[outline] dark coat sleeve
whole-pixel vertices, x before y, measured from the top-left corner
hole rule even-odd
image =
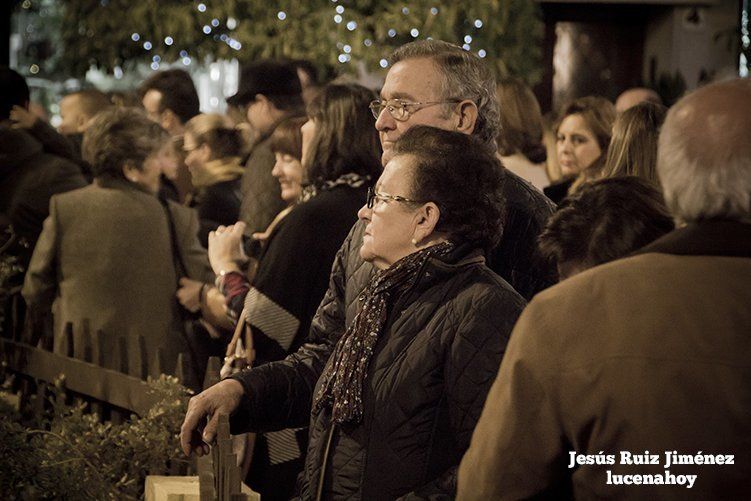
[[[243,384],[245,395],[238,410],[231,416],[230,422],[233,433],[270,431],[293,427],[308,426],[315,386],[337,342],[345,328],[345,315],[344,296],[347,270],[346,264],[351,250],[352,230],[336,255],[331,272],[328,289],[311,324],[310,333],[306,343],[284,360],[274,362],[230,376]]]
[[[458,327],[444,367],[446,390],[450,424],[457,448],[462,453],[468,449],[472,434],[481,414],[487,395],[496,375],[515,323],[526,303],[522,297],[506,287],[506,289],[485,290],[471,301],[467,310],[454,312]],[[405,499],[453,499],[456,494],[456,482],[458,464],[449,469],[441,476],[406,496]]]

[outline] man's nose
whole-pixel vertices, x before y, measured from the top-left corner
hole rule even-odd
[[[375,126],[378,131],[391,130],[395,129],[397,123],[385,107],[381,112],[376,120]]]
[[[366,221],[370,221],[372,209],[368,209],[367,204],[362,206],[359,210],[357,214],[359,219]]]

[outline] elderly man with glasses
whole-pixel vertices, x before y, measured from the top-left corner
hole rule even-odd
[[[333,266],[329,288],[312,323],[308,344],[285,360],[243,373],[233,379],[225,380],[191,400],[181,434],[184,452],[205,453],[214,437],[218,413],[231,414],[232,431],[237,433],[256,429],[262,416],[290,416],[301,409],[288,407],[304,400],[309,411],[314,387],[338,339],[352,322],[357,311],[357,300],[375,270],[359,256],[365,224],[359,221],[353,228],[338,253]],[[477,56],[445,42],[428,40],[410,43],[395,51],[390,60],[391,67],[378,100],[371,103],[382,145],[384,166],[392,158],[394,142],[407,130],[416,125],[426,125],[476,136],[489,151],[495,152],[499,123],[499,109],[495,94],[495,81],[489,70]],[[506,218],[497,223],[504,229],[500,244],[488,253],[488,265],[528,300],[540,290],[555,282],[555,271],[537,259],[536,238],[553,209],[552,204],[537,190],[506,170],[504,188]],[[274,426],[285,427],[288,423],[278,422]],[[204,428],[205,417],[211,417]]]

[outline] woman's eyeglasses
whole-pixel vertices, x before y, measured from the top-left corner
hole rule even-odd
[[[404,203],[420,204],[424,202],[409,199],[401,196],[382,193],[378,193],[374,188],[369,188],[367,194],[366,203],[367,209],[372,209],[377,201],[384,201],[382,202],[392,201]]]

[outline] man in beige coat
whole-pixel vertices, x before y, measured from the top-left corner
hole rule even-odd
[[[741,498],[751,493],[751,146],[750,81],[738,80],[707,86],[682,99],[670,111],[660,137],[658,168],[667,203],[680,227],[640,251],[637,255],[591,269],[537,295],[521,316],[459,472],[459,499],[517,499],[538,496],[589,498]]]

